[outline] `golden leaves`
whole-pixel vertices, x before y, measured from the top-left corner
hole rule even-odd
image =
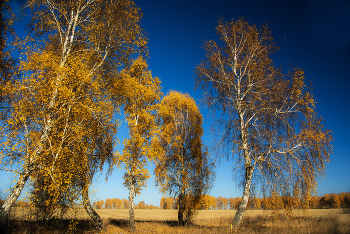
[[[162,155],[156,159],[156,163],[155,174],[157,179],[156,184],[163,193],[167,193],[171,195],[180,195],[191,194],[196,197],[199,196],[210,188],[213,178],[213,165],[209,162],[207,150],[203,145],[201,139],[203,134],[202,123],[202,117],[200,112],[194,101],[189,95],[180,93],[175,91],[171,91],[163,99],[159,108],[159,114],[161,121],[161,128],[156,142],[158,148],[162,151]]]
[[[120,65],[129,63],[130,56],[134,53],[142,50],[137,45],[145,45],[146,40],[139,25],[140,15],[139,10],[132,1],[126,0],[116,2],[112,1],[83,1],[67,3],[66,1],[40,1],[32,0],[27,2],[32,10],[32,29],[37,35],[42,36],[40,40],[25,44],[24,58],[20,62],[20,69],[23,75],[13,86],[9,93],[11,97],[11,106],[4,128],[6,135],[2,144],[5,148],[2,152],[2,158],[8,158],[6,167],[15,161],[23,165],[22,170],[30,168],[26,173],[33,173],[33,181],[49,195],[59,199],[64,196],[68,201],[72,201],[91,184],[92,178],[97,170],[101,170],[105,163],[112,163],[113,159],[112,153],[115,133],[119,124],[114,117],[119,108],[113,100],[111,90],[114,77]]]
[[[151,161],[159,153],[152,148],[152,140],[157,130],[157,118],[156,113],[159,99],[162,94],[159,79],[151,76],[151,72],[147,70],[147,63],[141,56],[133,61],[132,65],[124,70],[119,75],[119,79],[114,85],[115,89],[124,105],[124,112],[128,126],[130,138],[123,141],[124,148],[122,154],[118,154],[117,164],[120,159],[126,171],[124,177],[124,185],[130,189],[131,186],[134,186],[136,194],[140,193],[141,189],[146,185],[146,181],[150,176],[148,170],[144,167],[147,165],[146,158]]]

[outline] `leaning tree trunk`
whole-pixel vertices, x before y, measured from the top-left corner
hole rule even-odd
[[[29,177],[33,170],[33,166],[29,165],[24,168],[24,169],[20,174],[17,182],[13,189],[11,191],[9,195],[0,209],[0,230],[3,234],[5,231],[7,226],[8,216],[11,208],[21,193]]]
[[[232,231],[236,231],[242,219],[248,203],[250,194],[251,182],[254,169],[254,168],[250,166],[251,167],[246,167],[245,184],[242,199],[236,213],[234,218],[231,224],[231,229]]]
[[[179,203],[178,220],[180,225],[183,226],[185,225],[184,218],[185,204],[184,200],[185,196],[182,190],[179,196]]]
[[[131,184],[129,194],[129,228],[131,232],[135,231],[135,226],[134,209],[134,200],[135,192],[135,188],[134,184]]]
[[[85,209],[88,214],[93,220],[97,227],[99,231],[105,231],[107,230],[103,223],[102,219],[100,217],[94,209],[91,204],[89,200],[88,190],[86,189],[84,189],[83,194],[83,204]]]
[[[52,122],[50,125],[50,121],[47,123],[43,133],[41,136],[38,146],[32,156],[32,157],[29,158],[29,162],[25,165],[23,171],[19,174],[19,178],[16,184],[0,209],[0,230],[6,226],[9,212],[12,206],[18,198],[22,191],[27,181],[34,169],[39,167],[33,159],[35,159],[37,155],[41,154],[42,150],[43,150],[43,146],[52,127]],[[51,118],[49,115],[48,119],[50,120]]]

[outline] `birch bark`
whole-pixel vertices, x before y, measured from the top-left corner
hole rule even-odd
[[[25,185],[33,169],[29,164],[20,175],[18,180],[16,184],[12,190],[11,190],[10,194],[5,201],[0,210],[0,229],[1,231],[6,230],[7,221],[10,210],[12,206],[19,196]]]
[[[37,149],[31,158],[31,164],[24,168],[24,169],[20,174],[19,179],[14,187],[11,191],[8,197],[0,210],[0,215],[1,223],[6,222],[8,214],[12,206],[17,199],[21,193],[30,175],[37,166],[35,160],[36,160],[36,156],[40,154],[43,148],[42,147],[43,143],[46,141],[49,134],[53,125],[52,121],[53,117],[50,111],[49,114],[45,120],[44,127]],[[74,22],[73,29],[71,33],[66,34],[65,42],[62,53],[62,58],[59,66],[62,68],[65,64],[71,48],[75,34],[75,29],[77,21],[79,16],[78,10],[76,16],[72,15],[71,18],[71,22],[75,21]],[[49,110],[55,105],[57,95],[58,95],[58,87],[62,76],[58,76],[56,80],[56,88],[53,93],[49,105]],[[66,44],[70,38],[70,44]],[[70,32],[70,26],[68,30]]]
[[[234,218],[231,224],[231,230],[236,231],[239,226],[240,223],[242,219],[248,203],[250,194],[251,182],[254,169],[253,167],[249,167],[247,168],[246,169],[246,174],[244,190],[243,194],[242,199],[236,213]]]
[[[89,198],[88,192],[86,189],[83,193],[83,204],[86,211],[90,217],[94,222],[96,225],[98,230],[101,231],[105,231],[107,230],[103,223],[103,221],[101,218],[94,209],[91,204]]]
[[[133,183],[132,183],[130,187],[129,196],[129,227],[130,231],[135,231],[135,227],[134,210],[134,201],[135,191],[135,187]]]

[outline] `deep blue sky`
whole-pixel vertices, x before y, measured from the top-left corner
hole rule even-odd
[[[202,94],[201,90],[194,91],[194,84],[193,73],[196,66],[204,59],[205,53],[202,47],[204,41],[217,38],[215,29],[218,19],[222,17],[227,21],[243,17],[258,26],[268,23],[274,39],[280,49],[274,56],[275,64],[287,68],[291,65],[300,67],[304,69],[307,80],[313,81],[314,93],[317,103],[317,109],[324,120],[325,128],[332,130],[335,139],[333,143],[334,148],[330,163],[326,165],[326,177],[319,181],[319,194],[331,193],[350,192],[350,126],[349,122],[350,108],[350,40],[350,0],[326,0],[247,0],[243,1],[227,0],[193,0],[179,0],[175,1],[155,0],[134,0],[141,9],[144,15],[142,24],[149,37],[149,50],[150,54],[149,67],[153,74],[161,79],[165,95],[170,89],[188,93],[199,102]],[[239,197],[243,193],[232,180],[232,162],[222,159],[216,169],[217,175],[214,186],[209,195],[228,197]],[[96,200],[110,198],[128,198],[128,190],[123,187],[122,180],[123,171],[116,169],[106,184],[102,175],[95,182],[93,187],[97,190],[92,198]],[[148,204],[159,205],[161,195],[154,186],[154,175],[148,182],[148,189],[144,189],[141,195],[135,199],[135,204],[142,200]],[[212,139],[210,129],[211,121],[205,106],[200,106],[204,117],[204,142],[210,146]],[[123,131],[119,136],[121,141],[125,135]],[[149,166],[150,171],[153,175],[153,167]]]

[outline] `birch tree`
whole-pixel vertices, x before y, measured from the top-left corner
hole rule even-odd
[[[211,187],[214,178],[213,163],[211,163],[206,149],[202,142],[203,131],[202,126],[202,116],[195,102],[189,95],[180,93],[175,91],[172,91],[163,98],[158,112],[161,120],[161,129],[158,138],[159,144],[157,150],[162,153],[156,160],[155,177],[156,175],[156,185],[160,188],[161,192],[170,194],[172,196],[178,196],[178,204],[179,208],[178,215],[178,219],[181,226],[190,221],[196,209],[199,209],[202,197]]]
[[[147,68],[147,63],[141,56],[134,61],[130,67],[122,71],[120,75],[120,82],[116,84],[116,89],[122,88],[121,97],[124,107],[124,112],[129,131],[129,138],[123,141],[124,148],[122,154],[117,156],[117,160],[125,170],[124,178],[124,184],[129,190],[129,227],[131,231],[135,231],[134,208],[134,199],[135,195],[140,194],[143,187],[145,187],[147,180],[150,176],[148,171],[145,167],[147,164],[147,159],[152,161],[157,154],[152,148],[152,139],[157,129],[157,119],[156,114],[158,103],[162,95],[161,91],[160,80],[156,77],[152,77],[151,72]]]
[[[331,132],[324,129],[321,119],[315,109],[315,101],[310,90],[306,85],[304,72],[298,68],[292,68],[285,74],[274,66],[271,56],[277,48],[273,42],[270,32],[266,25],[259,29],[243,19],[227,22],[219,21],[217,32],[220,37],[220,42],[212,40],[205,43],[206,59],[197,66],[195,74],[196,84],[205,91],[206,102],[211,110],[217,111],[217,123],[214,127],[217,133],[216,147],[223,155],[232,156],[234,159],[243,182],[243,192],[242,199],[232,223],[232,229],[237,230],[247,205],[252,185],[263,188],[266,192],[276,187],[284,194],[288,191],[292,191],[295,186],[300,187],[304,199],[308,199],[317,186],[316,176],[322,176],[331,151]]]
[[[112,163],[113,138],[118,126],[113,117],[120,103],[111,101],[110,91],[117,69],[126,64],[132,54],[142,51],[146,44],[139,22],[141,15],[134,3],[128,0],[113,1],[101,0],[97,1],[85,0],[74,1],[28,0],[27,5],[32,11],[31,29],[37,39],[22,44],[24,51],[19,65],[23,77],[17,81],[9,91],[12,100],[6,123],[6,134],[2,143],[1,164],[7,170],[13,169],[17,175],[17,181],[1,209],[1,217],[4,222],[12,205],[16,200],[30,177],[37,172],[49,180],[52,195],[57,191],[67,191],[71,189],[82,197],[85,209],[97,224],[99,228],[103,228],[102,220],[93,209],[88,198],[88,188],[96,171],[101,170],[106,161]]]

